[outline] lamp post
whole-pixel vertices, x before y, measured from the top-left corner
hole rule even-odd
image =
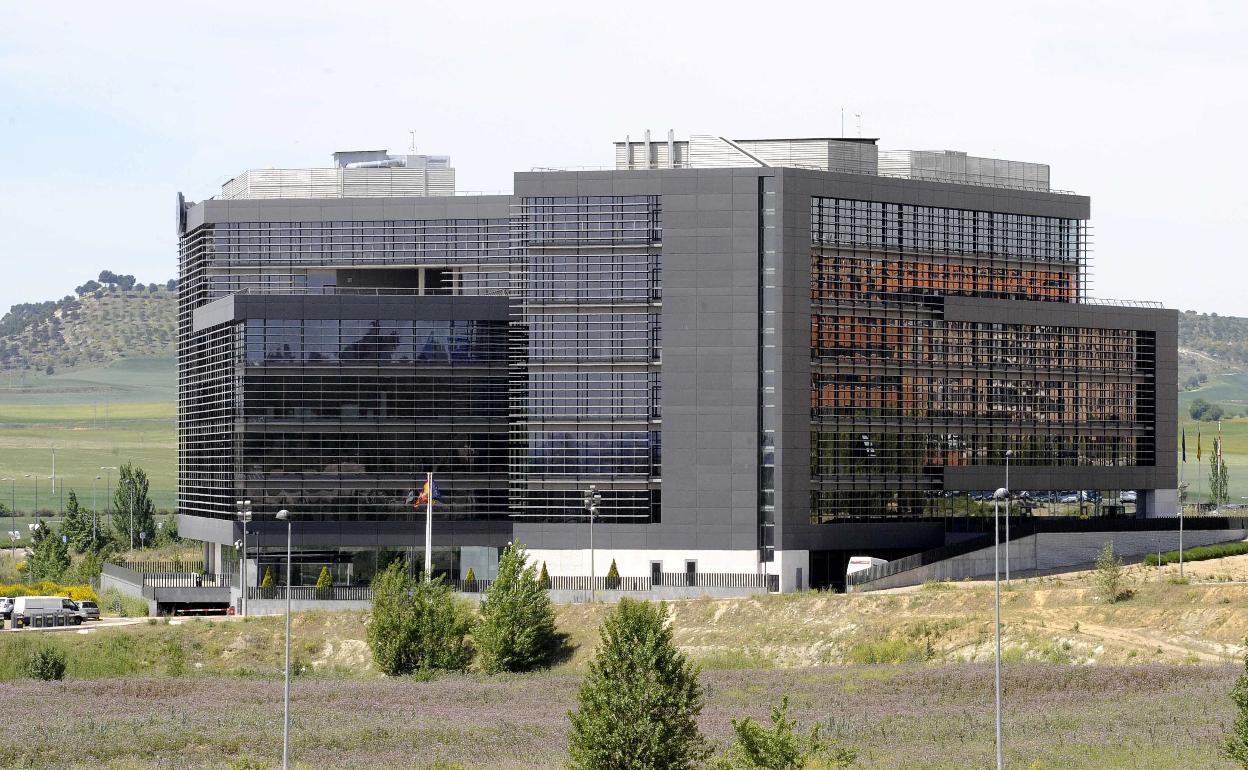
[[[106,478],[106,511],[109,515],[110,526],[112,526],[112,508],[111,504],[112,500],[111,489],[111,472],[119,469],[114,466],[103,466],[98,469],[105,472]]]
[[[285,650],[285,671],[283,725],[283,743],[282,764],[283,770],[289,770],[289,722],[291,667],[290,655],[291,637],[291,602],[292,572],[291,543],[292,519],[289,511],[282,509],[276,515],[276,519],[287,522],[286,587]]]
[[[98,515],[97,492],[98,482],[102,476],[96,475],[93,480],[92,489],[93,528],[92,549],[94,550],[98,542]]]
[[[1002,692],[1001,688],[1002,672],[1001,641],[1000,563],[1000,547],[999,504],[1002,499],[1008,499],[1008,492],[1004,487],[994,492],[994,576],[995,598],[995,679],[994,683],[996,752],[996,768],[1003,770],[1002,717]]]
[[[1004,488],[1006,491],[1005,508],[1005,576],[1007,587],[1010,583],[1010,495],[1009,470],[1010,462],[1013,453],[1011,449],[1005,452],[1005,484]]]
[[[252,510],[250,500],[238,500],[235,505],[242,524],[242,546],[240,554],[240,605],[241,615],[246,616],[248,600],[247,595],[248,589],[246,551],[247,523],[251,520]]]
[[[37,520],[38,518],[38,509],[37,505],[38,497],[38,476],[27,473],[23,475],[26,478],[32,478],[34,483],[34,503],[32,509],[32,513]]]
[[[10,507],[12,526],[12,530],[9,536],[11,543],[12,556],[16,559],[16,536],[17,530],[16,517],[15,490],[16,478],[6,478],[2,480],[7,480],[11,482],[11,507]]]
[[[598,509],[602,501],[602,496],[595,485],[591,484],[584,497],[584,506],[589,514],[590,579],[590,590],[591,602],[596,598],[596,587],[594,537],[594,524]]]

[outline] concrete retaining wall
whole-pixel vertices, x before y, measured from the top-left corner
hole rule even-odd
[[[1165,551],[1178,549],[1178,531],[1044,533],[1017,539],[1008,545],[1011,575],[1034,571],[1045,571],[1089,566],[1093,563],[1106,543],[1112,542],[1117,555],[1127,559],[1140,558],[1158,551],[1158,545]],[[992,576],[994,567],[994,547],[988,547],[936,563],[892,575],[855,588],[858,592],[917,585],[930,580],[956,580]],[[1183,539],[1184,548],[1245,540],[1248,530],[1234,529],[1230,530],[1198,530],[1185,532]],[[1005,569],[1005,552],[1003,548],[1000,569]]]

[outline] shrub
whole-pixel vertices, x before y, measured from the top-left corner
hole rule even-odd
[[[1095,562],[1095,580],[1100,596],[1109,603],[1114,603],[1130,597],[1124,585],[1125,579],[1122,560],[1115,555],[1112,542],[1107,542]]]
[[[737,740],[724,758],[717,764],[724,768],[735,768],[777,770],[798,770],[809,767],[832,768],[847,768],[857,760],[857,751],[851,748],[842,747],[822,736],[825,725],[816,722],[805,737],[795,732],[796,720],[787,719],[789,700],[786,694],[779,706],[773,706],[770,713],[771,727],[765,727],[748,716],[741,721],[731,720]]]
[[[46,681],[61,680],[64,676],[67,659],[66,653],[54,647],[46,646],[38,649],[30,655],[27,661],[27,671],[30,678]]]
[[[149,606],[147,601],[141,598],[123,594],[115,588],[108,588],[97,602],[101,609],[102,613],[120,617],[147,617]]]
[[[471,659],[471,650],[466,639],[471,623],[470,612],[456,601],[450,587],[441,582],[426,580],[415,581],[409,576],[406,560],[396,560],[376,575],[372,584],[373,595],[372,612],[367,629],[367,642],[377,668],[390,677],[428,669],[463,670]]]
[[[549,590],[551,586],[551,580],[547,568],[547,564],[543,560],[539,578],[541,586],[544,589]]]
[[[614,589],[618,588],[621,582],[619,573],[615,559],[613,559],[609,568],[606,578],[606,587],[609,589]]]
[[[328,598],[331,592],[332,584],[332,580],[327,566],[323,566],[319,574],[315,585],[315,589],[317,598],[322,599]]]
[[[464,579],[464,591],[469,592],[475,591],[477,589],[474,568],[470,567]]]
[[[491,674],[507,671],[527,671],[547,663],[558,645],[553,608],[533,565],[527,564],[527,552],[522,544],[509,545],[501,554],[497,576],[487,589],[480,609],[481,617],[472,636],[480,652],[482,669]]]
[[[262,579],[261,586],[260,586],[262,590],[271,590],[275,588],[275,581],[272,573],[271,568],[266,568],[265,573]]]
[[[1236,707],[1237,714],[1230,733],[1223,742],[1221,748],[1223,756],[1236,763],[1242,768],[1248,769],[1248,654],[1245,654],[1245,671],[1237,680],[1229,696]]]
[[[656,605],[624,598],[602,625],[599,649],[578,692],[579,710],[569,713],[571,724],[569,750],[575,770],[685,770],[698,766],[710,753],[695,720],[705,705],[697,670],[674,646],[665,603]]]
[[[65,585],[47,581],[39,581],[34,583],[22,584],[0,585],[0,596],[14,597],[21,596],[64,596],[76,601],[85,600],[99,601],[97,594],[89,585]]]

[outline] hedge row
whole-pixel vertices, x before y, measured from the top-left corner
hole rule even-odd
[[[1183,550],[1183,562],[1198,561],[1248,554],[1248,541],[1197,547]],[[1180,553],[1176,550],[1162,553],[1162,564],[1178,563]],[[1148,566],[1158,566],[1158,554],[1148,554],[1143,562]]]

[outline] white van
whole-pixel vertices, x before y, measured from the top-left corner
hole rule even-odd
[[[75,602],[65,597],[51,596],[22,596],[15,598],[12,613],[14,627],[27,627],[31,625],[31,620],[35,615],[54,616],[60,614],[66,616],[68,624],[79,625],[85,620],[85,614]]]

